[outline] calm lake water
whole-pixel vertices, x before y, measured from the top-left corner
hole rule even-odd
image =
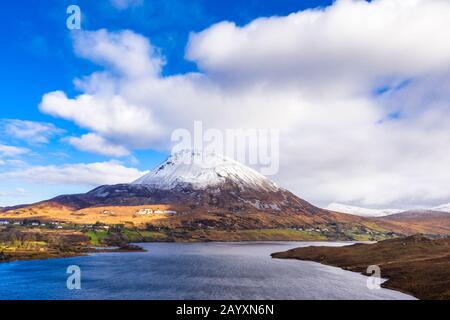
[[[0,264],[0,299],[412,299],[412,297],[401,293],[385,289],[371,290],[367,288],[365,276],[312,262],[272,259],[270,253],[282,251],[301,246],[319,245],[338,246],[347,243],[281,242],[252,242],[248,243],[204,243],[190,244],[168,243],[153,243],[141,244],[149,252],[139,253],[100,253],[84,257],[31,261],[23,261]],[[69,265],[78,265],[81,269],[81,290],[68,290],[66,286],[67,275],[66,270]]]

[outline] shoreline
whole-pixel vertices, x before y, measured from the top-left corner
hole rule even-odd
[[[143,248],[134,244],[127,244],[126,246],[110,249],[106,247],[101,249],[93,248],[83,248],[79,251],[59,253],[54,252],[50,253],[46,252],[27,252],[23,254],[15,255],[7,256],[11,254],[6,253],[6,259],[0,259],[0,264],[21,261],[47,260],[52,259],[60,259],[77,257],[88,256],[93,253],[107,253],[136,252],[148,252]]]
[[[354,273],[368,277],[370,277],[370,275],[366,274],[367,273],[348,269],[338,265],[334,265],[316,261],[312,260],[303,259],[297,258],[281,258],[273,256],[273,255],[278,253],[279,252],[271,254],[271,255],[273,259],[295,260],[299,260],[299,261],[316,263],[317,264],[328,267],[332,267],[340,269],[344,271],[346,271]],[[381,285],[380,283],[381,288],[390,290],[402,293],[410,296],[416,299],[417,300],[422,300],[414,295],[413,293],[404,290],[400,288],[395,287],[385,286],[385,284],[389,282],[390,278],[386,277],[382,277],[384,278],[381,278]]]
[[[357,244],[341,247],[321,247],[317,246],[297,248],[282,252],[271,253],[272,258],[281,259],[291,259],[316,262],[328,266],[337,267],[347,271],[359,273],[366,276],[371,276],[367,272],[368,266],[375,265],[381,269],[381,278],[387,280],[381,283],[381,287],[407,294],[421,300],[445,300],[450,298],[450,287],[444,279],[448,279],[450,275],[450,254],[448,250],[450,239],[446,238],[432,240],[420,235],[382,241],[374,244]]]

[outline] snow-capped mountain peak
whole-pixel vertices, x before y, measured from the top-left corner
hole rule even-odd
[[[450,213],[450,203],[445,204],[441,205],[431,208],[431,210],[436,211],[442,212],[446,212]]]
[[[243,188],[271,191],[277,191],[278,187],[266,177],[256,171],[229,158],[213,153],[204,153],[188,150],[184,150],[173,154],[163,163],[158,166],[148,174],[131,183],[134,185],[145,185],[164,190],[169,190],[188,185],[195,189],[201,190],[210,187],[218,186],[227,182],[232,182]]]
[[[365,217],[381,217],[390,215],[406,211],[401,209],[372,209],[355,206],[348,205],[337,203],[332,203],[325,209],[332,211],[360,216]]]

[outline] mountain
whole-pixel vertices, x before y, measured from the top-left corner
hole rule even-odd
[[[155,230],[165,233],[165,238],[186,241],[196,239],[209,240],[375,240],[399,234],[414,234],[417,226],[409,227],[407,223],[363,217],[338,212],[343,207],[333,207],[332,211],[319,208],[293,194],[254,170],[226,157],[211,153],[205,154],[189,151],[181,151],[174,154],[148,174],[131,183],[115,185],[104,185],[82,194],[62,195],[49,200],[33,204],[4,209],[0,214],[0,217],[10,219],[37,219],[47,221],[62,221],[75,225],[90,225],[98,222],[111,225],[121,225],[133,230]],[[353,214],[356,210],[344,210]]]
[[[100,186],[84,194],[64,195],[39,203],[7,209],[0,215],[5,218],[55,220],[64,221],[74,224],[92,224],[98,222],[109,224],[120,224],[133,228],[156,228],[185,239],[200,238],[210,240],[284,240],[369,239],[383,237],[389,231],[384,228],[378,229],[373,221],[367,222],[363,218],[321,209],[300,198],[254,170],[228,158],[211,153],[205,154],[188,151],[182,151],[171,156],[148,174],[129,184],[109,185]]]
[[[450,213],[448,212],[431,210],[423,209],[419,209],[417,210],[410,210],[404,211],[399,213],[384,217],[385,219],[394,221],[419,219],[425,219],[446,218],[450,218]]]
[[[374,209],[370,209],[333,203],[326,208],[330,210],[343,213],[353,214],[359,216],[368,218],[376,222],[379,227],[394,231],[400,234],[405,234],[409,235],[418,233],[446,235],[450,234],[450,213],[443,211],[436,211],[436,209],[446,209],[445,205],[436,207],[429,209],[401,210],[397,209],[384,209],[378,210]]]
[[[405,213],[405,217],[412,215],[427,215],[432,216],[433,212],[443,212],[450,213],[450,204],[446,204],[430,208],[416,209],[407,210],[403,209],[372,209],[349,205],[337,203],[332,203],[325,209],[332,211],[344,213],[366,217],[385,217],[397,214]]]
[[[405,210],[397,209],[371,209],[355,206],[348,205],[337,203],[332,203],[325,209],[332,211],[344,213],[365,217],[381,217],[390,215],[402,212]]]
[[[164,162],[148,174],[129,184],[111,185],[101,186],[85,194],[75,195],[67,195],[56,197],[52,201],[79,209],[95,206],[115,205],[128,206],[164,204],[174,206],[188,207],[191,211],[196,210],[230,212],[234,213],[269,212],[275,213],[280,212],[294,214],[302,213],[306,215],[319,214],[327,212],[312,205],[280,187],[258,172],[235,161],[215,154],[202,155],[196,152],[182,151],[171,156]]]

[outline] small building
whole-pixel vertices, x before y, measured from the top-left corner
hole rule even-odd
[[[177,212],[172,210],[162,210],[158,209],[154,210],[144,208],[137,211],[136,214],[141,215],[164,214],[177,214]]]
[[[137,214],[142,215],[150,215],[154,213],[152,209],[148,209],[144,208],[145,209],[140,209],[138,212],[137,210]]]
[[[9,221],[5,220],[1,220],[0,223],[0,225],[9,225]]]

